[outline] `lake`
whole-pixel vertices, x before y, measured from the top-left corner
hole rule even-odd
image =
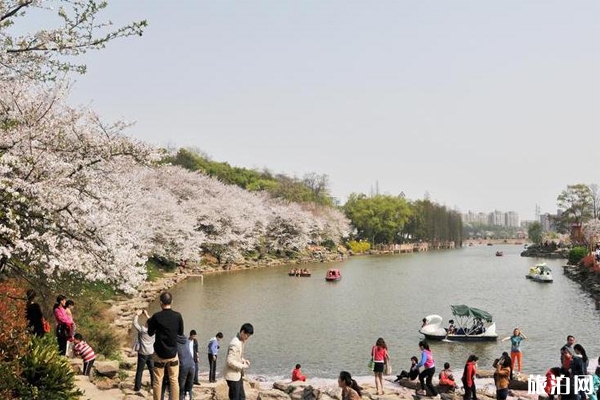
[[[247,343],[245,356],[251,361],[250,376],[263,375],[270,380],[289,376],[295,364],[300,363],[308,377],[333,378],[343,369],[357,376],[370,375],[367,366],[371,347],[379,336],[387,341],[395,373],[408,368],[411,355],[419,356],[418,342],[422,337],[418,332],[423,316],[439,313],[444,319],[444,326],[451,317],[449,304],[464,304],[485,310],[493,315],[500,339],[511,334],[518,325],[529,339],[522,342],[524,373],[542,373],[559,362],[559,348],[565,343],[567,334],[573,334],[584,347],[593,365],[600,354],[598,331],[600,312],[596,310],[593,300],[561,272],[564,260],[543,260],[521,257],[522,245],[468,246],[461,249],[401,255],[352,257],[344,262],[306,265],[313,272],[310,278],[287,277],[288,267],[265,268],[206,275],[203,280],[191,278],[173,288],[173,308],[183,314],[187,334],[191,328],[197,330],[201,356],[201,371],[206,371],[206,342],[219,331],[224,332],[218,369],[222,368],[228,343],[245,321],[254,324],[255,334]],[[431,342],[437,372],[443,369],[443,362],[450,362],[455,371],[460,372],[469,354],[478,355],[480,369],[491,369],[492,361],[504,351],[510,351],[510,342],[464,343]],[[525,279],[529,266],[544,261],[553,269],[554,283],[544,284]],[[326,282],[324,278],[327,268],[339,268],[343,277],[339,282]],[[495,257],[496,250],[504,251],[504,257]],[[150,311],[157,311],[158,305],[154,304]]]

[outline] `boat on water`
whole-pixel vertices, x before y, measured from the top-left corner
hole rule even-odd
[[[544,263],[540,263],[530,268],[528,273],[526,276],[527,279],[531,279],[538,282],[549,283],[553,282],[552,270]]]
[[[442,327],[443,318],[438,315],[430,315],[426,317],[424,323],[419,331],[422,334],[429,340],[469,341],[495,341],[498,337],[492,315],[483,310],[463,305],[450,305],[454,319],[449,321],[449,328]]]
[[[337,281],[341,280],[342,277],[340,272],[339,269],[329,269],[326,274],[325,280],[328,281]]]
[[[292,277],[311,277],[311,273],[295,273],[289,272],[288,275]]]
[[[503,256],[503,252],[501,251],[496,251],[496,256]]]

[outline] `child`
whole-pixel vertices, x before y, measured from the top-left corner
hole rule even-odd
[[[441,371],[439,375],[439,385],[442,386],[452,389],[453,389],[457,386],[453,377],[453,373],[451,369],[450,368],[450,364],[446,362],[445,364],[444,362],[444,370]]]
[[[73,322],[73,312],[74,305],[75,305],[73,300],[67,300],[65,304],[65,312],[69,317]],[[68,327],[68,331],[70,339],[68,340],[72,340],[72,337],[73,339],[75,333],[76,327],[75,323],[74,322],[70,325]]]
[[[293,369],[292,377],[292,381],[306,381],[306,376],[303,375],[301,371],[301,366],[300,364],[296,364],[294,371]]]
[[[90,372],[95,360],[96,356],[93,350],[90,345],[85,342],[81,334],[78,333],[74,335],[74,353],[82,357],[83,361],[83,375],[89,376]]]

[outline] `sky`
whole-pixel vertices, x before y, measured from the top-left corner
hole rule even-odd
[[[410,199],[422,199],[427,192],[432,200],[463,212],[517,211],[522,219],[533,219],[537,203],[542,213],[556,211],[556,197],[571,183],[600,183],[600,2],[595,0],[531,1],[490,0],[302,1],[274,0],[207,1],[111,0],[105,14],[116,26],[144,18],[150,24],[142,37],[114,40],[104,51],[86,53],[87,75],[76,76],[71,101],[94,108],[106,120],[124,119],[137,122],[127,133],[132,137],[161,146],[198,148],[217,161],[301,177],[310,171],[329,175],[332,194],[342,202],[353,192],[369,193],[377,187],[380,193],[396,195],[402,192]]]

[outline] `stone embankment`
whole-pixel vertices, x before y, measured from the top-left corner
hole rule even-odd
[[[583,290],[590,294],[594,299],[596,303],[596,309],[600,309],[600,274],[591,270],[590,268],[574,265],[565,265],[563,268],[564,274],[574,281],[580,284]]]

